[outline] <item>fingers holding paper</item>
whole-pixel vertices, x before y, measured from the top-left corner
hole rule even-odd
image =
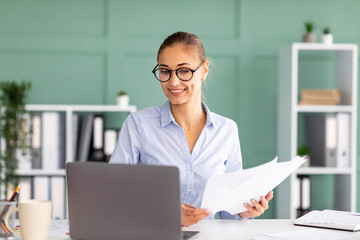
[[[251,199],[252,204],[254,205],[253,207],[246,203],[244,203],[244,205],[247,210],[247,211],[240,213],[238,213],[239,217],[244,218],[250,218],[257,217],[263,214],[268,208],[268,203],[273,197],[273,193],[271,190],[265,197],[261,197],[259,202],[255,201],[255,199]]]
[[[182,204],[182,226],[186,227],[191,225],[195,224],[203,219],[209,215],[209,210],[205,209],[199,209],[192,206],[188,204]]]

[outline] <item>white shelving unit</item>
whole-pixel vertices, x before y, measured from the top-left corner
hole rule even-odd
[[[335,179],[335,208],[351,211],[356,211],[356,176],[357,148],[356,144],[357,122],[357,103],[358,59],[358,49],[356,44],[334,44],[330,45],[302,43],[295,43],[290,46],[281,49],[279,56],[279,73],[278,126],[278,147],[279,161],[285,161],[289,160],[297,155],[299,127],[298,118],[300,114],[315,113],[349,113],[351,116],[350,148],[351,168],[321,167],[314,167],[300,168],[278,187],[276,199],[276,218],[296,218],[296,198],[298,195],[296,185],[296,181],[297,175],[333,175]],[[313,54],[326,51],[334,53],[334,65],[333,69],[334,79],[334,86],[341,91],[342,95],[341,105],[331,106],[298,105],[299,93],[299,67],[300,55],[307,51]]]
[[[132,113],[137,110],[136,106],[131,105],[125,108],[114,105],[26,105],[26,110],[30,112],[65,112],[65,128],[66,134],[65,132],[66,146],[65,144],[66,152],[66,162],[71,162],[75,161],[73,153],[73,139],[72,141],[73,133],[73,121],[72,121],[74,113],[86,113],[84,112],[93,113],[108,113],[110,112],[119,113],[123,112],[128,113]],[[47,169],[18,169],[17,173],[21,178],[25,178],[30,179],[33,190],[29,190],[32,192],[34,191],[34,179],[38,177],[46,177],[49,181],[49,185],[45,187],[52,191],[51,186],[50,180],[60,177],[65,179],[65,169],[45,170]],[[64,211],[64,217],[67,218],[67,204],[66,197],[67,193],[66,184],[60,189],[65,189],[64,203],[63,210],[57,204],[57,213]],[[60,191],[59,189],[55,189],[56,191]],[[55,209],[55,205],[53,205],[54,209]],[[59,199],[56,200],[59,202]]]
[[[44,112],[48,111],[65,112],[66,124],[65,122],[66,128],[65,130],[66,132],[65,136],[66,140],[66,162],[74,162],[73,156],[72,133],[73,132],[72,119],[74,113],[85,112],[93,112],[91,113],[100,112],[127,112],[132,113],[137,110],[136,106],[132,105],[125,108],[114,105],[49,105],[46,104],[42,105],[26,105],[26,110],[30,112]],[[65,169],[53,170],[47,170],[37,169],[23,170],[19,169],[17,172],[19,176],[65,176]]]

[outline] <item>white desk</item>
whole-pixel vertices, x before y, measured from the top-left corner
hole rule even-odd
[[[189,229],[195,229],[201,232],[192,239],[197,240],[235,240],[241,239],[243,240],[252,239],[257,236],[262,234],[306,229],[310,229],[306,227],[295,226],[292,224],[293,220],[274,220],[244,220],[240,221],[234,220],[204,220],[199,223],[188,228]],[[360,232],[353,233],[351,232],[339,231],[348,236],[358,237],[360,240]],[[70,239],[69,237],[59,238],[49,237],[49,240],[61,240]],[[340,232],[335,230],[323,230],[325,231],[336,232]],[[16,239],[21,239],[17,237]]]

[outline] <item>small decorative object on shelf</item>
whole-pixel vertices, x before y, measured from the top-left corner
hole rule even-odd
[[[341,101],[341,91],[337,89],[332,89],[326,90],[328,89],[302,89],[300,92],[301,98],[299,104],[300,105],[336,105],[340,103]]]
[[[310,155],[309,155],[311,151],[310,148],[308,148],[304,143],[302,144],[301,144],[299,148],[297,150],[297,155],[298,155],[304,158],[305,160],[306,158],[306,162],[303,163],[301,167],[309,167],[310,165]]]
[[[128,107],[129,103],[129,98],[128,94],[124,91],[119,91],[117,95],[117,104],[122,107]]]
[[[2,94],[0,98],[2,106],[1,119],[1,134],[5,141],[4,142],[6,147],[2,146],[3,151],[1,151],[0,172],[0,182],[4,182],[4,193],[6,197],[9,192],[13,190],[17,184],[18,178],[16,171],[18,167],[18,161],[16,155],[16,150],[20,148],[24,152],[31,146],[27,146],[27,135],[30,133],[26,127],[26,121],[23,115],[26,113],[25,106],[25,101],[27,94],[31,87],[31,82],[22,81],[20,84],[14,81],[5,81],[0,83],[0,87]]]
[[[305,29],[306,31],[303,37],[303,42],[308,43],[315,43],[316,41],[316,34],[313,32],[315,28],[315,24],[314,23],[310,21],[305,21],[307,22],[304,22]]]
[[[325,27],[323,30],[322,42],[325,44],[332,44],[333,42],[333,36],[330,32],[330,31],[329,27]]]

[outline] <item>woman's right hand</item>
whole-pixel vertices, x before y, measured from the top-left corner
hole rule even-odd
[[[182,226],[186,227],[191,225],[195,224],[203,219],[209,215],[209,210],[205,209],[199,209],[192,206],[188,204],[182,204]]]

